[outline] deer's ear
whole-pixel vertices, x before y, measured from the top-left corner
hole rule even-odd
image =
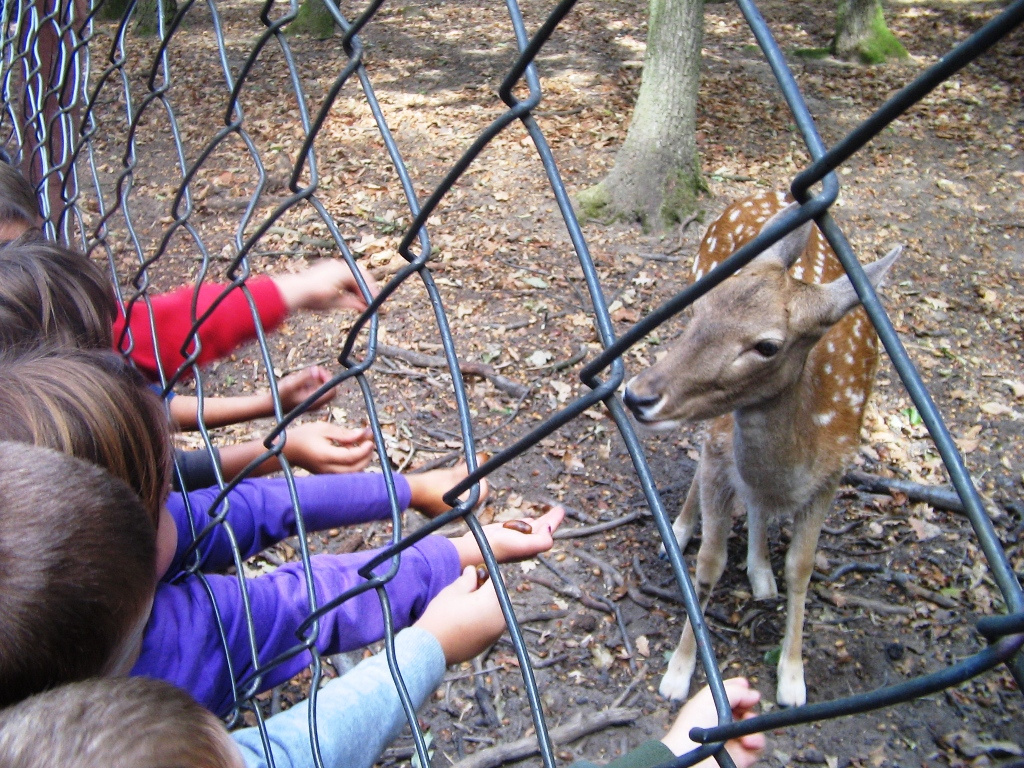
[[[808,221],[782,238],[757,256],[756,260],[774,261],[780,263],[787,269],[797,260],[804,251],[810,237],[813,221]],[[800,206],[795,201],[786,207],[766,221],[761,231],[783,218],[790,215]]]
[[[848,276],[845,275],[823,286],[825,299],[822,303],[821,309],[823,316],[820,320],[825,324],[831,324],[837,322],[851,309],[859,304],[860,300]],[[902,252],[902,246],[897,246],[884,257],[863,267],[870,284],[877,290],[882,283],[889,269]]]

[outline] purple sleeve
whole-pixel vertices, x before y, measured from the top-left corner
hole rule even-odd
[[[307,531],[319,531],[341,526],[358,524],[388,518],[392,512],[383,475],[374,472],[295,477],[295,486]],[[296,533],[296,521],[286,478],[257,478],[243,481],[228,496],[226,523],[230,525],[243,560]],[[183,570],[185,552],[193,540],[189,509],[197,534],[209,522],[212,504],[220,492],[217,487],[188,492],[188,507],[181,493],[172,493],[167,502],[167,507],[177,526],[178,542],[174,558],[163,579],[170,582]],[[231,541],[223,524],[209,533],[197,547],[202,571],[209,572],[222,570],[233,564]],[[412,493],[405,476],[394,474],[399,510],[407,509]]]
[[[141,654],[131,674],[164,679],[190,692],[202,705],[222,716],[229,712],[235,700],[231,681],[241,682],[255,670],[251,648],[257,647],[260,665],[298,645],[297,629],[309,614],[306,582],[301,564],[293,563],[246,581],[254,634],[251,638],[238,579],[232,576],[188,575],[178,583],[158,585],[152,612],[144,634]],[[386,587],[396,632],[413,623],[436,594],[458,577],[460,569],[458,554],[449,538],[430,535],[402,553],[399,571]],[[323,655],[358,649],[384,637],[383,612],[375,590],[368,590],[338,606],[321,618],[315,645]],[[319,555],[312,558],[312,576],[319,605],[366,581],[356,571],[378,553],[370,551],[346,555]],[[304,650],[269,671],[262,679],[259,691],[267,690],[288,679],[307,667],[312,657]],[[220,615],[225,641],[215,619]],[[387,572],[387,561],[376,572]]]

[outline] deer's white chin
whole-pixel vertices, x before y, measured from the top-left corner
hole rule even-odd
[[[668,432],[679,428],[683,421],[674,419],[668,420],[645,421],[637,419],[637,422],[645,432],[658,433]]]

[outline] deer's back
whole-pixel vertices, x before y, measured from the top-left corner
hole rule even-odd
[[[825,334],[809,353],[800,385],[804,392],[805,413],[810,418],[806,428],[813,431],[823,472],[829,468],[834,472],[841,471],[858,446],[860,427],[872,386],[878,358],[877,337],[863,308],[857,307],[849,312]],[[709,228],[702,242],[693,268],[694,280],[698,279],[757,235],[770,218],[793,201],[781,192],[769,191],[732,203]],[[814,225],[805,250],[789,270],[794,278],[811,283],[827,283],[844,275],[843,267],[819,229]],[[715,419],[709,426],[711,433],[732,433],[733,420],[731,414]]]

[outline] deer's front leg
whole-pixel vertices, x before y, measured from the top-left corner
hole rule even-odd
[[[786,628],[777,669],[777,703],[782,706],[799,706],[806,703],[806,690],[802,657],[802,634],[806,597],[813,568],[817,543],[824,518],[835,492],[832,488],[824,498],[819,497],[812,506],[817,507],[794,521],[793,536],[786,558],[787,603]]]
[[[696,579],[695,586],[702,614],[705,609],[711,593],[723,574],[727,560],[727,540],[731,529],[732,513],[735,497],[729,492],[724,492],[724,498],[717,498],[718,504],[708,504],[702,498],[702,539],[697,558]],[[688,693],[692,676],[696,665],[696,640],[692,626],[687,620],[678,646],[670,659],[659,689],[660,694],[671,699],[685,699]]]
[[[758,600],[769,599],[778,596],[777,585],[773,574],[769,556],[766,515],[752,504],[748,510],[747,520],[748,526],[748,542],[747,569],[748,579],[751,585],[753,597]]]
[[[685,550],[694,533],[700,505],[699,500],[699,472],[695,472],[694,476],[679,514],[673,523],[672,529],[681,551]],[[663,543],[658,550],[659,557],[666,558],[666,551]]]

